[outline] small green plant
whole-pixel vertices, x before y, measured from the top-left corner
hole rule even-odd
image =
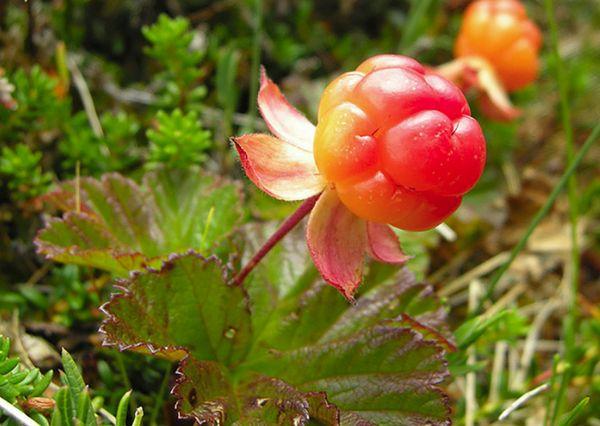
[[[63,121],[68,115],[69,109],[69,102],[58,95],[56,90],[58,81],[42,70],[40,66],[36,65],[28,72],[20,68],[7,78],[14,87],[12,95],[14,103],[12,109],[0,108],[0,138],[5,139],[9,137],[13,139],[20,137],[26,134],[35,134],[60,128]]]
[[[53,376],[52,370],[43,375],[37,368],[26,368],[22,366],[19,357],[9,357],[11,344],[10,339],[0,335],[0,396],[3,400],[3,404],[11,404],[21,408],[37,419],[44,416],[38,411],[43,406],[47,406],[52,403],[46,398],[40,398],[50,384]],[[6,419],[2,413],[4,407],[0,407],[0,424],[5,425],[15,425],[19,424]]]
[[[42,156],[41,152],[32,152],[30,148],[26,145],[21,143],[17,145],[12,149],[8,147],[3,147],[0,156],[0,174],[7,176],[8,188],[12,191],[11,196],[16,200],[26,200],[44,193],[47,189],[52,180],[52,174],[43,172],[40,164]]]
[[[157,124],[156,129],[147,130],[147,136],[150,142],[149,156],[147,166],[152,169],[160,163],[172,168],[183,168],[200,163],[206,158],[204,153],[211,145],[210,132],[202,129],[199,122],[197,114],[193,111],[186,114],[182,113],[180,109],[175,109],[171,114],[160,110],[156,116]]]
[[[48,282],[51,286],[51,292],[48,287],[33,285],[29,283],[18,284],[14,290],[6,292],[0,296],[0,309],[7,307],[18,308],[22,314],[29,314],[37,310],[42,311],[54,322],[66,327],[76,326],[80,324],[88,324],[97,319],[99,315],[96,308],[100,303],[100,297],[105,279],[95,280],[84,274],[82,268],[75,265],[67,265],[55,268],[50,272]]]
[[[57,268],[52,271],[50,279],[53,290],[48,296],[44,297],[50,304],[53,314],[52,321],[70,327],[77,323],[83,323],[95,321],[97,315],[93,315],[100,302],[99,285],[92,280],[85,280],[82,273],[82,268],[75,265],[66,265],[63,267]]]
[[[190,29],[189,21],[183,17],[171,18],[163,14],[154,25],[144,27],[142,31],[145,38],[150,42],[150,46],[146,49],[146,54],[157,61],[164,70],[158,77],[163,86],[158,103],[163,108],[170,108],[187,106],[193,109],[206,94],[206,88],[197,84],[202,74],[199,66],[204,54],[196,42],[195,35]]]
[[[140,128],[139,123],[133,117],[122,112],[117,114],[107,113],[103,114],[100,119],[103,130],[103,135],[95,135],[84,112],[79,112],[72,117],[65,126],[65,136],[59,145],[59,150],[64,157],[62,164],[67,171],[74,171],[78,161],[84,172],[94,174],[125,169],[138,161],[140,155],[135,143],[135,138]]]
[[[70,426],[74,424],[80,425],[93,426],[101,424],[113,424],[120,426],[126,426],[127,414],[132,391],[126,392],[119,402],[116,417],[97,406],[96,400],[92,400],[88,389],[75,362],[69,353],[63,349],[61,357],[64,371],[61,375],[61,381],[64,385],[54,396],[56,406],[52,414],[50,426]],[[131,426],[140,426],[144,411],[139,407],[135,412],[135,416]],[[101,411],[103,419],[107,419],[108,423],[106,423],[96,415],[96,410]]]
[[[41,395],[48,392],[52,381],[53,374],[51,370],[43,374],[36,368],[27,368],[22,366],[18,357],[9,357],[11,343],[9,338],[0,336],[0,425],[5,426],[13,426],[36,423],[43,426],[67,426],[78,425],[95,426],[107,424],[122,426],[127,425],[127,415],[130,404],[131,391],[125,392],[118,405],[116,416],[103,409],[101,400],[91,398],[89,391],[74,360],[68,352],[63,349],[61,358],[63,369],[60,377],[62,385],[54,394],[52,399]],[[141,425],[143,414],[142,408],[136,408],[132,426],[137,426]]]

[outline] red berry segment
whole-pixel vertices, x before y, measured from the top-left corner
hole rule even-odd
[[[377,163],[377,142],[372,135],[376,129],[376,124],[357,105],[346,102],[331,109],[324,118],[316,133],[316,138],[323,142],[315,145],[315,156],[318,168],[328,181],[338,181],[353,177],[372,169]]]
[[[379,70],[375,70],[365,76],[361,82],[356,86],[352,99],[357,104],[370,116],[382,126],[386,127],[394,124],[406,117],[425,109],[435,109],[436,96],[434,91],[427,83],[422,75],[406,68],[386,68]]]
[[[356,71],[365,74],[378,69],[391,68],[399,68],[410,69],[421,74],[425,72],[425,68],[417,61],[409,57],[399,55],[387,54],[380,55],[377,55],[370,58],[365,61],[358,67]]]
[[[374,176],[358,182],[343,182],[336,185],[339,197],[349,210],[358,216],[374,222],[387,223],[399,228],[411,231],[421,231],[429,229],[442,222],[456,210],[460,204],[462,197],[447,197],[428,192],[411,191],[395,184],[381,172],[377,172]]]
[[[383,170],[397,184],[413,190],[422,191],[434,190],[443,185],[448,179],[446,172],[453,161],[454,153],[451,141],[453,124],[447,116],[439,111],[425,110],[401,121],[382,135],[380,142],[382,165]]]
[[[357,72],[344,74],[327,88],[321,102],[319,119],[314,144],[315,161],[320,172],[335,185],[341,201],[357,216],[374,222],[387,223],[406,230],[424,230],[436,226],[454,212],[461,202],[461,196],[473,187],[481,175],[485,162],[485,141],[480,127],[470,115],[469,107],[461,91],[441,76],[426,74],[422,66],[412,59],[394,55],[381,55],[370,59],[357,68]]]
[[[426,82],[428,83],[435,92],[437,98],[436,101],[436,107],[435,109],[445,114],[451,119],[456,119],[461,117],[464,115],[470,115],[471,113],[468,103],[462,91],[455,85],[444,78],[436,74],[429,74],[424,77]]]
[[[328,85],[323,94],[319,105],[318,118],[319,120],[334,107],[349,100],[351,94],[357,84],[361,81],[364,76],[364,74],[357,72],[349,72],[343,74]]]

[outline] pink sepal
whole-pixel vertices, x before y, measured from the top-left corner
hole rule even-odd
[[[303,115],[292,106],[285,98],[278,87],[273,81],[269,79],[264,68],[261,71],[260,87],[258,95],[258,103],[259,109],[264,120],[272,133],[281,139],[300,148],[312,153],[313,151],[313,142],[315,131],[315,126]]]
[[[291,201],[306,199],[321,192],[325,186],[325,181],[321,178],[314,161],[313,154],[287,142],[265,134],[250,134],[232,138],[247,176],[262,190],[274,197],[282,200]]]
[[[396,264],[402,264],[411,258],[404,254],[401,248],[399,239],[389,225],[372,222],[367,222],[368,252],[376,260],[382,262]]]
[[[307,242],[311,256],[317,268],[325,281],[340,291],[349,301],[354,301],[353,296],[362,279],[364,260],[367,244],[366,222],[353,214],[340,201],[334,188],[327,188],[317,202],[309,218],[307,232]]]

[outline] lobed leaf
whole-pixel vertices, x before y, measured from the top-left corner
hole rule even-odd
[[[122,293],[114,295],[101,309],[109,316],[102,324],[101,330],[105,335],[105,344],[117,346],[121,349],[131,349],[147,350],[153,353],[158,352],[172,359],[181,359],[187,352],[202,360],[220,361],[226,365],[232,365],[244,358],[251,334],[250,317],[246,296],[242,288],[227,284],[227,276],[220,262],[215,258],[206,259],[197,254],[191,252],[184,255],[173,256],[158,270],[135,274],[127,281],[121,281]]]
[[[448,420],[447,400],[440,388],[436,386],[446,378],[447,374],[442,348],[433,342],[424,340],[422,336],[406,327],[404,323],[391,321],[368,328],[344,338],[306,346],[280,352],[272,350],[270,355],[261,360],[250,363],[247,367],[284,380],[304,391],[325,391],[330,401],[342,410],[356,413],[361,417],[376,424],[446,424]]]
[[[35,241],[39,253],[56,261],[95,267],[123,276],[130,271],[149,266],[156,267],[172,253],[195,249],[203,253],[218,246],[241,220],[243,212],[240,206],[241,190],[236,184],[199,173],[196,169],[176,171],[161,169],[145,174],[142,186],[115,173],[105,175],[100,179],[85,178],[80,180],[79,195],[74,182],[67,182],[56,191],[44,197],[49,203],[66,212],[62,218],[50,219]]]
[[[371,264],[355,305],[350,305],[330,286],[320,278],[303,247],[303,233],[299,229],[290,235],[263,260],[241,288],[229,286],[227,272],[215,258],[207,259],[193,253],[174,256],[158,270],[148,269],[120,282],[122,293],[115,295],[103,309],[109,315],[102,328],[108,344],[156,353],[175,359],[185,358],[180,366],[178,384],[175,389],[180,414],[206,424],[280,424],[413,425],[422,424],[443,425],[449,423],[449,400],[439,386],[448,374],[443,352],[450,346],[443,336],[444,312],[430,287],[417,281],[407,269],[396,271],[391,265]],[[246,227],[249,251],[269,234],[268,229],[254,225]]]
[[[389,265],[371,264],[355,306],[351,306],[330,286],[320,279],[314,270],[290,269],[286,261],[288,250],[270,254],[246,285],[251,299],[251,307],[260,306],[260,314],[268,318],[252,351],[237,371],[248,372],[256,371],[281,379],[303,391],[325,391],[329,400],[341,410],[341,424],[449,424],[449,401],[439,386],[448,374],[443,351],[453,346],[445,339],[445,313],[430,286],[416,281],[413,274],[406,269],[398,271]],[[270,305],[264,301],[265,288],[271,299]],[[301,263],[296,252],[294,263]],[[281,286],[277,290],[277,275]]]
[[[187,358],[181,365],[178,371],[179,377],[173,393],[178,396],[177,409],[182,417],[195,419],[199,424],[233,424],[237,425],[254,424],[266,425],[271,424],[292,424],[297,425],[320,424],[337,424],[339,415],[337,408],[329,403],[323,393],[312,392],[306,393],[299,391],[281,380],[258,375],[251,377],[248,381],[235,385],[230,378],[229,373],[220,364],[209,361],[199,361]]]

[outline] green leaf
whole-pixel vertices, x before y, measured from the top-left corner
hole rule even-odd
[[[138,407],[135,412],[134,417],[134,421],[132,422],[132,426],[141,426],[144,414],[143,408],[142,407]]]
[[[449,423],[449,402],[439,385],[448,375],[444,354],[452,345],[445,336],[444,313],[430,286],[417,282],[411,272],[377,264],[371,266],[355,306],[350,305],[332,288],[322,281],[307,258],[302,230],[290,235],[261,262],[241,288],[228,286],[228,274],[215,259],[205,259],[195,254],[174,256],[158,270],[145,270],[120,283],[123,289],[103,309],[109,315],[102,328],[108,344],[156,353],[176,359],[188,356],[180,367],[177,393],[180,413],[200,421],[236,424],[289,424],[293,418],[300,424],[336,424],[338,414],[343,424],[424,424],[443,425]],[[259,227],[249,226],[246,257],[270,234]]]
[[[49,203],[66,212],[61,219],[51,219],[37,237],[35,242],[40,253],[56,261],[94,267],[125,276],[131,271],[147,266],[158,266],[172,253],[195,249],[201,252],[213,250],[228,237],[242,217],[241,200],[242,196],[239,186],[231,182],[201,174],[196,168],[177,171],[158,170],[146,174],[142,186],[115,173],[105,175],[99,180],[88,178],[82,179],[80,185],[80,205],[77,206],[77,192],[74,182],[67,182],[56,191],[44,197]]]
[[[90,397],[86,388],[78,395],[77,414],[78,424],[89,426],[97,426],[97,423],[95,419],[94,412]]]
[[[301,391],[325,391],[329,401],[337,406],[350,424],[363,424],[367,421],[377,424],[449,424],[449,401],[438,386],[448,375],[443,350],[454,346],[446,339],[445,312],[430,286],[417,282],[411,272],[380,264],[371,264],[355,306],[349,305],[335,290],[320,279],[309,262],[303,261],[306,251],[300,248],[304,241],[302,232],[287,237],[281,250],[270,253],[246,283],[253,317],[259,316],[264,319],[253,321],[256,341],[244,364],[237,368],[235,377],[245,377],[245,373],[257,372],[283,380]]]
[[[465,349],[474,343],[488,331],[497,326],[504,320],[515,314],[510,311],[504,310],[498,312],[491,316],[480,315],[464,322],[455,332],[455,334],[457,345],[460,349]]]
[[[0,374],[3,375],[8,373],[14,369],[20,363],[19,358],[13,357],[15,358],[9,358],[0,363]]]
[[[52,180],[52,175],[48,173],[43,173],[40,165],[42,157],[42,152],[32,152],[30,148],[24,144],[17,144],[14,149],[7,147],[2,147],[0,154],[0,175],[6,175],[2,178],[8,178],[8,188],[12,190],[11,195],[17,199],[23,200],[35,197],[45,192]]]
[[[41,378],[35,385],[32,391],[29,395],[31,397],[36,397],[42,395],[43,392],[47,389],[51,382],[53,375],[53,371],[49,370],[46,374],[44,374]]]
[[[117,410],[116,419],[116,426],[126,426],[127,414],[132,391],[130,390],[125,393],[119,402]]]
[[[53,412],[51,420],[51,426],[69,426],[72,424],[72,420],[74,416],[74,411],[71,398],[68,393],[67,388],[62,388],[55,394],[54,399],[56,402],[56,407]]]
[[[376,424],[446,424],[449,413],[446,397],[437,385],[447,377],[442,347],[426,340],[402,323],[390,321],[345,337],[284,351],[272,351],[269,357],[249,363],[245,368],[280,378],[304,391],[325,391],[329,400],[342,410],[353,412]]]
[[[236,385],[231,380],[229,374],[220,364],[209,361],[202,362],[187,358],[178,371],[180,378],[174,392],[179,398],[177,410],[186,417],[195,419],[198,423],[235,425],[256,424],[293,424],[306,425],[310,419],[317,424],[337,424],[338,410],[329,403],[323,393],[303,393],[281,380],[262,376],[254,376],[247,381]]]
[[[205,422],[209,424],[223,424],[226,416],[239,417],[238,405],[232,400],[233,388],[222,365],[216,362],[207,361],[199,362],[190,360],[182,364],[179,373],[183,378],[173,390],[179,397],[177,410],[186,416],[194,419],[201,424]]]
[[[72,401],[77,401],[81,392],[85,389],[85,383],[77,366],[75,362],[69,353],[63,348],[61,355],[62,364],[65,375],[66,383],[69,388],[69,392],[72,397]]]
[[[297,347],[321,340],[331,340],[374,325],[383,320],[398,318],[404,313],[422,325],[446,335],[445,313],[431,286],[416,281],[414,275],[406,269],[399,270],[394,266],[374,262],[364,279],[356,305],[351,307],[336,291],[320,279],[306,252],[304,237],[304,232],[300,229],[287,236],[265,259],[253,273],[245,284],[251,301],[253,325],[256,330],[262,330],[262,339],[266,340],[269,346],[281,349]],[[243,229],[247,235],[249,252],[254,252],[271,231],[271,227],[248,226]],[[446,338],[439,336],[442,341]]]
[[[559,421],[559,426],[568,426],[572,425],[575,420],[577,419],[588,404],[591,398],[587,397],[579,402],[572,410],[567,413],[563,415]]]
[[[36,412],[31,412],[30,411],[29,416],[41,426],[49,426],[49,422],[43,414]]]
[[[77,365],[69,353],[63,348],[61,355],[62,364],[69,397],[71,401],[71,406],[73,410],[74,417],[82,421],[82,424],[89,425],[95,425],[96,423],[94,411],[92,407],[91,402],[85,383]]]
[[[143,351],[160,352],[172,359],[180,359],[187,351],[202,360],[217,360],[229,365],[240,361],[245,356],[250,336],[250,315],[244,290],[227,284],[226,272],[216,258],[205,259],[194,253],[174,256],[158,270],[136,275],[122,283],[123,293],[114,296],[102,309],[110,316],[103,322],[102,331],[106,336],[106,343],[116,345],[121,349],[137,348]]]

